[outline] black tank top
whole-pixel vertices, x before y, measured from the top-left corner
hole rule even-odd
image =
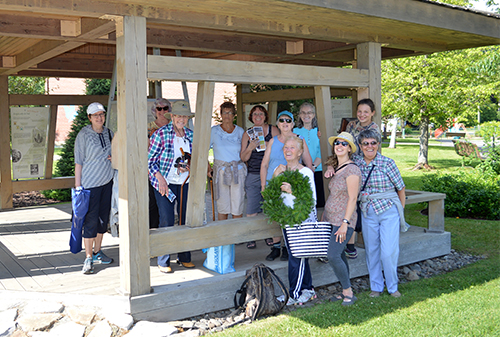
[[[258,152],[258,151],[254,149],[251,154],[250,158],[247,162],[248,166],[248,172],[251,173],[260,173],[260,169],[261,165],[265,152],[266,151],[262,151]],[[267,142],[272,139],[272,126],[268,124],[268,133],[265,137],[265,141]],[[250,141],[250,139],[247,144],[247,146]]]

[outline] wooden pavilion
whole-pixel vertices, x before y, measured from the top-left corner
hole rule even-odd
[[[354,102],[363,97],[371,97],[381,112],[381,60],[459,49],[500,44],[500,15],[422,0],[256,0],[252,1],[232,0],[101,0],[0,0],[0,202],[3,209],[12,208],[12,193],[25,190],[71,187],[74,182],[71,178],[51,178],[49,168],[45,179],[33,181],[12,181],[9,138],[9,107],[15,105],[82,105],[97,100],[107,104],[107,97],[49,96],[17,96],[8,94],[8,75],[98,78],[111,78],[116,63],[118,119],[119,138],[120,206],[120,266],[121,291],[130,298],[132,313],[154,312],[168,304],[168,293],[151,293],[150,278],[149,258],[163,254],[265,238],[279,232],[262,217],[237,219],[202,225],[207,157],[211,123],[214,82],[238,83],[237,100],[241,112],[244,102],[274,102],[292,97],[314,97],[320,129],[325,139],[336,133],[331,118],[331,97],[351,95]],[[186,226],[150,231],[147,224],[147,167],[146,102],[148,81],[163,80],[198,81],[195,133]],[[255,94],[247,93],[245,86],[253,83],[309,86],[298,91]],[[442,205],[444,197],[440,197],[436,207],[438,225],[429,216],[430,226],[443,231]],[[324,141],[321,150],[325,159],[330,150]],[[243,113],[237,121],[243,126]],[[55,126],[55,112],[50,127]],[[376,121],[380,126],[380,113]]]

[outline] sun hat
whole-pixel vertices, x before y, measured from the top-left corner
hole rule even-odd
[[[170,114],[175,115],[179,115],[191,117],[194,117],[194,115],[191,111],[188,102],[184,100],[181,100],[174,102],[171,109]]]
[[[291,118],[293,123],[294,121],[294,117],[292,113],[286,110],[282,111],[278,114],[277,119],[277,120],[284,115],[285,115]]]
[[[94,102],[90,104],[87,109],[87,114],[90,115],[96,113],[100,111],[106,112],[105,108],[104,107],[101,103],[97,102]]]
[[[328,140],[330,145],[333,147],[334,146],[333,144],[335,140],[340,139],[348,142],[351,148],[351,150],[354,154],[357,150],[357,146],[355,144],[353,137],[350,133],[346,132],[343,132],[339,134],[340,135],[330,137]]]

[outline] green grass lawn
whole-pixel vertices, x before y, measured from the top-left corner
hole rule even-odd
[[[485,259],[461,269],[445,274],[400,285],[401,298],[395,299],[386,294],[377,299],[369,298],[367,292],[357,294],[358,300],[352,307],[343,307],[338,303],[327,303],[258,321],[250,325],[236,327],[218,334],[222,336],[412,336],[500,336],[500,222],[494,221],[445,218],[445,230],[451,232],[452,249],[477,255],[485,255]],[[383,148],[383,154],[394,159],[400,170],[408,189],[420,189],[422,177],[427,174],[433,174],[437,171],[411,170],[417,161],[418,145],[401,145],[394,149]],[[452,171],[461,166],[461,160],[452,147],[429,146],[429,164],[441,171]],[[427,218],[419,213],[425,206],[421,204],[409,205],[405,212],[408,222],[412,225],[427,227]]]

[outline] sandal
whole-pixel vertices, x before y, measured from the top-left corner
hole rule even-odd
[[[330,300],[331,302],[335,302],[340,301],[344,299],[344,295],[342,294],[338,294],[330,298]]]
[[[247,248],[250,249],[255,249],[256,247],[256,242],[254,241],[249,241],[251,242],[247,242]]]
[[[267,238],[266,240],[265,238],[266,245],[269,246],[273,246],[274,243],[272,238]]]
[[[344,299],[342,303],[343,306],[349,306],[353,304],[354,304],[357,299],[354,295],[354,294],[350,297],[351,296],[345,296],[344,294]]]

